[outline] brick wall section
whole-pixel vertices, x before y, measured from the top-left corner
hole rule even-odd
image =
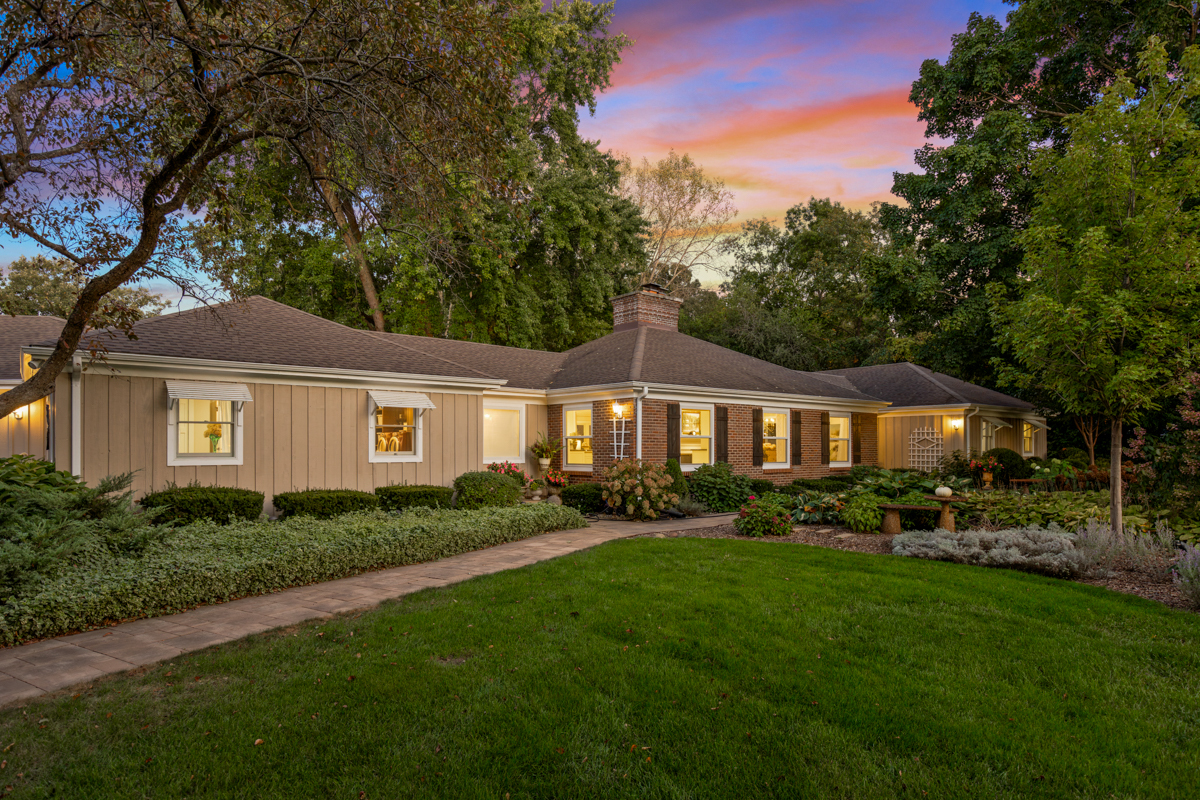
[[[729,424],[729,459],[736,472],[770,480],[783,486],[798,478],[817,478],[847,472],[847,468],[831,468],[820,463],[822,449],[826,444],[820,440],[821,412],[814,410],[792,411],[802,415],[802,464],[778,469],[765,469],[753,465],[753,406],[717,404],[728,408]],[[569,472],[572,482],[599,481],[613,457],[612,416],[611,401],[593,403],[593,469],[591,473]],[[642,403],[643,435],[643,459],[664,464],[667,448],[666,419],[668,402],[651,398]],[[860,432],[863,464],[878,464],[878,424],[876,415],[854,413],[851,422]],[[560,404],[549,408],[550,437],[562,437],[563,412]],[[636,418],[631,417],[626,424],[626,457],[636,456]],[[561,454],[554,459],[553,467],[562,469]],[[628,413],[633,414],[633,400],[625,401]]]
[[[645,291],[638,291],[613,298],[614,331],[628,330],[644,324],[674,330],[678,329],[679,312],[682,301],[666,295]]]

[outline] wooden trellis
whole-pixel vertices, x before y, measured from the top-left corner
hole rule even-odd
[[[944,450],[943,436],[941,432],[931,428],[917,428],[910,433],[909,450],[909,468],[925,472],[930,472],[937,468],[942,458]]]

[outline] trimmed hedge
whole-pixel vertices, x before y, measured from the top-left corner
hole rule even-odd
[[[453,492],[449,487],[430,485],[395,485],[376,488],[375,492],[381,508],[388,511],[400,511],[410,508],[422,507],[429,508],[450,508]]]
[[[236,521],[226,526],[206,521],[172,531],[165,540],[149,546],[140,558],[109,557],[78,566],[39,586],[38,592],[0,605],[0,643],[7,644],[98,626],[110,621],[172,613],[199,605],[334,579],[369,570],[425,562],[554,531],[587,526],[578,511],[545,503],[515,508],[462,511],[412,510],[398,517],[378,510],[346,515],[330,521],[302,515],[283,521]]]
[[[749,476],[734,473],[730,463],[717,461],[715,464],[702,466],[692,472],[689,481],[692,497],[703,503],[714,513],[737,511],[746,503],[751,492]]]
[[[564,506],[573,508],[583,513],[598,513],[603,511],[607,508],[608,504],[603,495],[603,487],[598,483],[580,483],[569,485],[563,488],[560,497]]]
[[[253,490],[214,486],[202,486],[193,484],[186,486],[170,486],[162,491],[148,493],[138,503],[143,507],[160,509],[154,520],[156,524],[174,523],[186,524],[205,519],[222,524],[227,523],[231,516],[238,519],[254,520],[263,514],[264,494]]]
[[[994,457],[1000,464],[1000,477],[1006,483],[1014,479],[1028,479],[1032,474],[1032,465],[1028,464],[1022,455],[1009,448],[998,447],[987,451],[982,455]]]
[[[490,471],[466,472],[454,480],[454,488],[457,493],[455,508],[467,510],[494,507],[506,507],[518,504],[522,496],[522,487],[515,478]]]
[[[752,495],[759,496],[769,493],[777,492],[777,487],[773,482],[767,479],[750,479],[750,490]]]
[[[331,490],[310,490],[282,493],[274,495],[273,502],[282,519],[302,515],[326,519],[343,514],[374,509],[379,506],[379,499],[375,494],[354,490],[343,489]]]
[[[775,489],[779,493],[795,496],[814,493],[829,494],[839,494],[847,492],[854,484],[854,480],[846,476],[830,476],[825,478],[813,479],[795,479],[791,484]]]

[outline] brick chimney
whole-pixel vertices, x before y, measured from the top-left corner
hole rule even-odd
[[[667,330],[678,330],[679,309],[683,301],[672,297],[660,286],[650,283],[641,285],[636,291],[612,298],[614,318],[614,333],[643,327],[649,327]]]

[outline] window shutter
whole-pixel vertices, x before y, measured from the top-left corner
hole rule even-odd
[[[852,414],[851,422],[852,432],[851,430],[852,438],[851,444],[852,452],[852,464],[862,464],[861,437],[859,422],[861,418]]]
[[[681,419],[679,403],[669,403],[667,407],[667,430],[666,434],[667,446],[667,459],[679,460],[681,451],[680,444]]]
[[[752,409],[752,462],[754,466],[762,467],[764,461],[763,438],[764,433],[763,422],[763,411],[760,407]]]
[[[829,412],[821,412],[821,439],[820,443],[821,451],[821,464],[827,466],[830,462],[830,417]]]
[[[729,458],[728,453],[728,407],[717,407],[715,410],[715,460],[721,462],[728,462]]]
[[[799,465],[802,463],[802,412],[794,409],[791,413],[791,465]]]

